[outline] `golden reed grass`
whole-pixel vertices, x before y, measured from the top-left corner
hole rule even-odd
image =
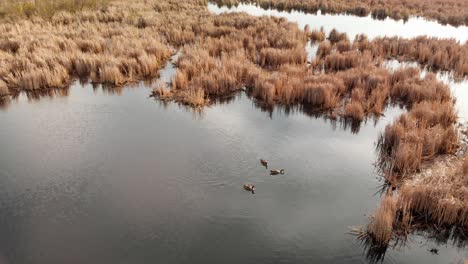
[[[344,61],[338,63],[338,59],[344,60],[346,58],[349,64],[356,61],[361,54],[371,55],[371,59],[377,62],[386,59],[396,59],[400,61],[415,61],[433,71],[443,70],[444,71],[453,71],[456,77],[464,77],[468,76],[468,42],[460,43],[453,39],[444,39],[432,38],[424,36],[410,39],[406,39],[397,37],[381,37],[370,40],[364,35],[357,35],[352,43],[344,33],[340,33],[333,29],[327,38],[330,41],[321,42],[318,49],[317,56],[320,59],[336,50],[335,58],[330,58],[331,61],[344,65]],[[354,52],[355,58],[349,56],[345,57],[345,52]],[[334,70],[342,70],[340,67]]]
[[[429,0],[424,1],[418,0],[390,0],[384,1],[362,0],[326,0],[328,1],[312,0],[305,1],[301,0],[214,0],[214,2],[224,5],[236,5],[240,3],[249,3],[256,4],[265,9],[274,8],[283,11],[287,11],[298,10],[309,13],[316,13],[319,9],[323,13],[346,13],[361,16],[366,16],[370,14],[377,19],[382,19],[389,17],[396,19],[407,19],[411,16],[422,16],[427,18],[436,20],[444,24],[450,24],[455,26],[462,25],[468,25],[468,2],[461,0],[449,0],[445,1]]]
[[[447,157],[428,163],[424,171],[417,174],[413,174],[411,178],[402,182],[397,192],[392,195],[388,194],[381,202],[370,221],[367,227],[367,233],[373,240],[376,244],[387,245],[392,238],[396,233],[400,236],[410,233],[414,225],[420,226],[437,226],[438,230],[451,229],[458,226],[462,230],[466,230],[468,226],[468,156],[463,157]]]
[[[362,120],[364,115],[370,113],[379,114],[388,102],[400,104],[406,106],[408,112],[403,114],[385,128],[378,141],[378,164],[388,182],[394,186],[399,185],[403,186],[394,194],[388,193],[381,203],[367,227],[367,233],[376,244],[385,245],[393,238],[395,229],[401,234],[407,234],[411,228],[414,219],[424,215],[425,221],[439,225],[450,226],[458,225],[466,227],[467,190],[466,173],[468,169],[468,162],[451,161],[448,166],[456,166],[455,170],[446,169],[424,177],[424,181],[413,181],[414,175],[428,169],[432,161],[442,156],[447,157],[458,149],[459,141],[456,126],[457,116],[450,88],[437,80],[435,74],[429,73],[422,79],[419,68],[403,68],[392,72],[373,66],[380,63],[388,56],[396,56],[379,51],[381,39],[369,42],[365,36],[359,36],[353,44],[345,37],[335,31],[328,40],[320,43],[316,59],[312,63],[312,70],[320,72],[318,76],[323,75],[341,80],[344,88],[335,90],[339,102],[345,101],[343,115],[354,120]],[[398,56],[411,56],[412,51],[403,49]],[[453,54],[463,52],[452,48]],[[450,43],[457,47],[461,46],[456,43]],[[335,104],[336,108],[344,104]],[[402,41],[400,38],[391,41]],[[445,50],[443,44],[440,49]],[[414,41],[421,42],[420,38]]]
[[[173,48],[167,45],[157,28],[150,28],[140,29],[135,25],[139,22],[132,16],[130,10],[126,14],[117,2],[102,10],[87,10],[73,15],[67,12],[57,13],[50,22],[38,18],[8,22],[0,23],[0,66],[0,79],[10,92],[27,91],[62,87],[67,85],[72,78],[89,79],[93,82],[119,86],[131,81],[157,76],[161,66],[173,52]]]

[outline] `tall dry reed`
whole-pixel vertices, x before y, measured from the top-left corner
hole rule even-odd
[[[395,220],[395,216],[397,209],[397,205],[396,200],[391,194],[387,194],[383,199],[378,208],[375,212],[370,221],[367,228],[368,232],[377,244],[384,245],[388,244],[392,238],[393,232],[393,228]]]
[[[53,17],[51,22],[40,20],[35,21],[23,20],[15,24],[9,23],[0,24],[0,51],[5,55],[0,59],[3,68],[0,72],[0,78],[10,91],[33,90],[63,87],[67,85],[72,78],[89,79],[94,82],[115,85],[120,85],[145,78],[158,76],[159,69],[172,53],[173,49],[167,45],[165,40],[157,28],[150,28],[140,29],[135,26],[136,21],[118,5],[122,3],[116,3],[105,10],[85,11],[73,15],[63,12]]]

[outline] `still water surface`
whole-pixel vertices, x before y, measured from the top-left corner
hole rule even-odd
[[[164,105],[148,98],[149,90],[143,87],[123,89],[120,94],[112,94],[107,90],[74,84],[66,96],[29,100],[22,94],[0,113],[0,234],[0,263],[292,263],[366,263],[365,253],[353,236],[347,234],[349,225],[363,224],[378,202],[378,181],[372,164],[375,160],[374,142],[382,128],[402,111],[394,107],[376,123],[372,119],[361,126],[358,133],[351,133],[351,127],[296,112],[286,113],[278,109],[272,113],[262,112],[244,95],[240,95],[228,104],[216,104],[199,115],[175,104]],[[468,255],[463,250],[443,245],[438,256],[427,251],[435,243],[415,235],[409,247],[389,251],[385,259],[386,263],[442,263]],[[269,159],[272,168],[285,168],[284,176],[269,176],[258,161],[259,157]],[[257,192],[253,195],[241,189],[244,182],[257,185]]]

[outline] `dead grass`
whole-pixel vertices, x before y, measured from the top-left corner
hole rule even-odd
[[[191,89],[187,91],[186,91],[182,94],[183,98],[180,100],[190,106],[196,107],[200,107],[206,105],[208,102],[205,96],[204,90],[200,89]]]
[[[9,93],[8,87],[7,86],[1,79],[0,81],[0,97],[3,97],[8,95]]]
[[[386,59],[393,58],[403,61],[416,61],[432,70],[436,70],[453,71],[459,77],[463,77],[468,75],[468,42],[460,43],[452,39],[440,39],[423,36],[418,38],[406,39],[397,37],[387,38],[389,37],[377,38],[369,42],[366,38],[356,39],[353,46],[361,51],[370,51],[374,57],[382,57]]]
[[[446,101],[442,103],[426,101],[415,105],[408,113],[401,116],[392,124],[388,125],[378,141],[379,157],[380,166],[387,179],[391,182],[398,178],[405,177],[419,171],[424,160],[429,160],[439,155],[452,153],[458,148],[458,136],[454,126],[457,117],[452,101]]]
[[[353,102],[346,105],[345,108],[345,117],[351,118],[354,120],[361,121],[363,120],[365,115],[364,110],[360,102],[356,101],[353,100]]]
[[[462,173],[464,174],[468,174],[468,159],[466,156],[463,162],[462,169]]]
[[[130,16],[130,12],[124,14],[118,2],[113,4],[105,11],[85,11],[72,15],[66,12],[60,13],[52,18],[53,23],[41,20],[23,20],[14,24],[6,23],[0,24],[0,48],[4,55],[0,60],[4,67],[0,72],[0,79],[6,84],[10,91],[32,90],[56,88],[66,86],[73,78],[88,79],[94,82],[118,86],[126,83],[157,76],[159,69],[174,50],[166,44],[164,39],[156,28],[139,29],[135,26],[136,20]]]
[[[410,16],[422,16],[427,18],[436,20],[444,24],[450,24],[455,26],[462,25],[468,25],[468,2],[461,0],[450,0],[444,1],[428,0],[424,1],[418,0],[391,0],[383,1],[361,0],[328,0],[324,1],[318,0],[310,0],[306,1],[300,0],[214,0],[215,3],[226,5],[234,5],[240,3],[254,3],[266,9],[271,8],[288,11],[299,10],[309,13],[315,13],[320,10],[324,13],[346,13],[361,16],[367,16],[370,12],[375,19],[384,19],[388,17],[407,20]]]
[[[157,86],[153,88],[152,93],[153,96],[156,96],[162,100],[172,100],[173,98],[173,94],[169,88],[163,83],[159,83],[156,85]]]
[[[328,40],[333,44],[340,42],[349,42],[349,40],[346,33],[342,33],[337,31],[336,29],[331,29],[333,30],[329,33]]]
[[[313,43],[317,42],[321,42],[325,40],[326,35],[324,31],[323,26],[320,30],[314,29],[310,34],[310,38]]]
[[[450,225],[448,226],[458,225],[464,228],[468,228],[468,174],[464,172],[465,161],[461,158],[454,158],[448,162],[446,161],[440,161],[436,162],[423,173],[407,181],[405,181],[399,192],[398,204],[403,205],[408,204],[411,211],[416,215],[426,216],[429,221],[442,225]]]
[[[397,203],[395,198],[391,194],[387,194],[374,214],[370,220],[367,229],[370,236],[374,239],[377,244],[384,245],[388,244],[392,238],[393,232],[393,227],[395,219],[395,215],[397,210]]]

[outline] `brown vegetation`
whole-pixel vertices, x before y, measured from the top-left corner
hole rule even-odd
[[[468,157],[465,157],[465,158],[462,164],[462,173],[467,174],[468,174]]]
[[[48,20],[52,19],[55,14],[62,11],[73,12],[83,11],[85,9],[96,9],[105,6],[110,0],[38,0],[4,0],[0,2],[0,18],[4,18],[15,19],[19,17],[23,17],[30,18],[36,15]]]
[[[397,206],[395,198],[391,194],[387,194],[374,214],[370,220],[368,227],[368,231],[370,236],[374,239],[377,244],[384,245],[388,244],[391,239],[393,235],[393,227],[395,220],[395,215],[397,210]]]
[[[123,13],[117,4],[104,11],[84,11],[74,15],[63,13],[53,17],[52,22],[24,20],[14,23],[5,23],[0,26],[0,80],[7,86],[10,91],[33,90],[63,87],[69,84],[72,78],[89,79],[94,82],[112,85],[119,85],[145,78],[157,76],[159,69],[168,57],[173,53],[173,49],[166,44],[159,31],[155,28],[138,29],[135,25],[137,21],[128,14]]]
[[[423,1],[419,0],[388,0],[384,1],[362,0],[310,0],[306,1],[302,0],[214,0],[215,3],[226,5],[235,5],[241,3],[250,3],[257,4],[264,9],[272,8],[289,11],[294,10],[298,10],[310,13],[316,13],[319,9],[324,13],[347,13],[359,16],[367,16],[370,12],[375,19],[382,19],[389,17],[396,19],[407,19],[411,16],[422,16],[430,19],[434,19],[444,24],[450,24],[455,26],[462,25],[468,25],[468,2],[461,0],[449,0],[445,1],[427,0]]]
[[[397,103],[406,106],[408,112],[403,114],[387,127],[378,140],[379,159],[378,165],[391,187],[402,186],[393,196],[390,191],[383,200],[368,224],[366,236],[372,238],[373,242],[384,247],[396,234],[403,235],[408,234],[413,226],[412,222],[417,218],[427,224],[443,225],[450,228],[455,225],[467,228],[467,190],[466,173],[468,169],[468,162],[451,161],[449,166],[456,166],[454,170],[442,170],[425,177],[424,180],[414,181],[414,175],[431,167],[430,162],[440,157],[448,157],[459,149],[459,139],[456,127],[457,115],[449,87],[436,80],[435,74],[429,72],[424,78],[420,78],[420,70],[416,68],[404,68],[390,72],[374,66],[381,64],[383,57],[380,50],[382,40],[369,41],[363,36],[359,36],[353,44],[336,32],[333,36],[319,45],[317,57],[312,64],[312,70],[321,76],[326,76],[341,79],[345,89],[335,90],[339,101],[346,100],[343,116],[362,121],[362,116],[369,113],[380,114],[387,102]],[[458,55],[456,49],[446,49],[442,46],[434,49],[447,50],[447,54]],[[415,54],[401,49],[401,56],[410,56]],[[338,102],[334,107],[339,107]],[[459,47],[458,43],[453,47]]]
[[[392,124],[387,126],[384,132],[379,139],[379,152],[380,150],[379,162],[387,180],[393,181],[397,178],[404,177],[420,171],[423,160],[431,159],[438,155],[453,153],[458,148],[458,137],[454,125],[457,118],[452,101],[425,101],[414,105],[408,113],[401,116]]]
[[[468,229],[468,174],[466,170],[467,157],[455,157],[444,156],[429,164],[427,164],[423,172],[413,175],[411,179],[405,180],[392,198],[393,207],[389,206],[389,195],[383,199],[373,218],[371,218],[367,228],[367,233],[376,243],[384,245],[388,243],[393,234],[406,234],[415,228],[427,226],[437,226],[439,231],[445,229],[452,229],[452,227],[459,227],[461,231]]]
[[[278,104],[289,105],[300,104],[326,111],[338,109],[338,114],[360,121],[368,114],[380,115],[388,101],[403,103],[409,108],[420,102],[452,102],[449,88],[436,80],[434,74],[429,74],[423,79],[419,78],[420,70],[411,68],[392,72],[375,66],[382,61],[372,54],[372,49],[358,50],[355,45],[350,43],[346,35],[332,30],[328,39],[320,44],[317,53],[317,58],[312,64],[312,68],[306,67],[304,49],[305,35],[298,31],[296,26],[281,19],[269,18],[252,18],[243,14],[224,14],[206,25],[206,29],[200,29],[196,34],[201,37],[193,47],[185,48],[178,62],[179,67],[173,83],[173,93],[194,89],[203,89],[207,97],[215,97],[224,96],[245,87],[250,94],[264,104],[272,106]],[[351,96],[353,101],[340,110],[342,100]],[[359,46],[364,48],[365,36],[359,36]],[[231,34],[211,34],[222,30]],[[243,28],[230,26],[239,25],[242,20]],[[256,32],[268,32],[259,37]],[[314,75],[319,70],[322,74]]]
[[[152,95],[164,101],[176,101],[187,105],[191,107],[201,107],[206,105],[210,102],[205,96],[204,90],[200,89],[194,89],[184,90],[183,92],[175,93],[164,84],[158,84],[154,89],[153,87]]]
[[[9,93],[9,91],[7,86],[1,79],[0,82],[0,98],[8,95]]]
[[[346,105],[345,107],[345,111],[344,115],[347,117],[352,118],[353,120],[362,121],[364,118],[364,114],[365,116],[364,110],[360,102],[354,101],[353,102]]]
[[[407,39],[395,37],[390,38],[386,37],[381,38],[377,38],[369,42],[365,36],[358,36],[353,45],[362,52],[369,51],[376,57],[380,56],[386,59],[395,58],[401,61],[415,61],[434,70],[439,70],[454,71],[457,76],[461,77],[468,76],[468,41],[462,44],[452,39],[445,39],[431,38],[424,36],[411,39]]]
[[[415,61],[426,67],[430,70],[436,71],[440,70],[449,71],[453,71],[457,77],[463,77],[468,76],[468,42],[462,44],[452,39],[445,39],[431,38],[424,36],[410,39],[406,39],[397,37],[382,37],[376,38],[370,41],[365,35],[358,35],[352,43],[344,33],[340,33],[333,29],[328,36],[328,41],[320,43],[317,55],[319,59],[332,53],[332,50],[336,50],[335,58],[331,60],[341,65],[353,63],[363,54],[371,56],[370,60],[380,62],[385,59],[396,59],[400,61]],[[354,54],[354,58],[349,56],[345,58],[345,52],[359,52]],[[337,61],[341,58],[341,62]]]

